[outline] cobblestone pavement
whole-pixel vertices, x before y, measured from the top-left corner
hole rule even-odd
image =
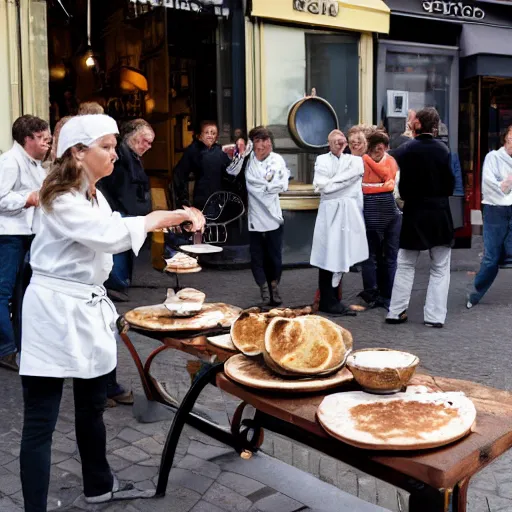
[[[80,494],[81,485],[80,466],[74,435],[73,410],[70,388],[66,386],[53,447],[53,462],[50,502],[50,510],[160,511],[176,512],[261,511],[278,512],[334,510],[407,510],[407,494],[319,453],[275,435],[266,434],[262,453],[245,462],[222,444],[187,427],[180,442],[166,497],[162,499],[131,501],[93,507],[85,505]],[[428,277],[426,257],[421,260],[410,309],[410,323],[400,326],[386,326],[383,310],[372,310],[341,322],[354,333],[356,347],[385,346],[410,350],[419,356],[424,370],[445,376],[470,380],[512,391],[510,370],[512,322],[510,318],[512,271],[503,271],[483,303],[469,312],[465,308],[465,293],[477,270],[481,249],[481,242],[477,239],[473,250],[454,250],[448,319],[444,330],[429,330],[422,325],[422,308]],[[149,424],[138,423],[133,417],[132,408],[120,406],[106,411],[109,457],[112,467],[122,478],[134,481],[139,489],[154,489],[159,461],[171,419]],[[22,511],[18,460],[22,413],[19,379],[11,373],[0,369],[0,385],[3,391],[0,408],[0,512]],[[512,455],[505,455],[472,480],[469,496],[469,511],[474,512],[512,511]],[[257,303],[258,293],[249,271],[206,270],[200,274],[182,277],[182,284],[202,289],[211,301],[225,301],[244,307]],[[145,253],[138,262],[134,286],[130,291],[131,302],[119,308],[122,312],[136,306],[161,302],[172,279],[151,269]],[[183,354],[169,351],[162,354],[155,363],[155,373],[182,399],[191,381],[186,367],[194,360]],[[312,269],[285,270],[282,282],[283,295],[287,305],[297,306],[311,303],[316,287],[317,272]],[[220,423],[227,424],[237,403],[214,387],[207,387],[198,401],[198,410]],[[140,394],[141,390],[135,368],[126,349],[120,346],[118,373],[120,380]],[[355,304],[361,278],[359,274],[348,274],[344,280],[344,300]],[[156,343],[132,334],[132,340],[142,354],[147,355]],[[374,506],[357,500],[349,495],[357,496]]]

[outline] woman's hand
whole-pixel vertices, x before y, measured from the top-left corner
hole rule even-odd
[[[184,208],[172,211],[155,211],[145,216],[145,226],[146,232],[150,232],[157,231],[175,226],[178,226],[184,222],[193,222],[190,215]]]
[[[187,207],[185,206],[183,207],[190,217],[190,222],[192,222],[192,229],[189,231],[198,232],[204,232],[204,229],[206,221],[205,217],[201,211],[193,207]]]

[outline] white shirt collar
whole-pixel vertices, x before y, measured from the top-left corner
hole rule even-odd
[[[38,166],[41,162],[40,161],[35,159],[29,155],[23,147],[22,145],[15,141],[14,143],[14,147],[16,147],[19,153],[21,153],[24,158],[29,160],[31,164]]]

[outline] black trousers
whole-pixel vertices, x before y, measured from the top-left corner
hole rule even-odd
[[[339,291],[339,287],[333,287],[332,285],[333,273],[329,271],[323,269],[319,269],[319,284],[320,298],[319,305],[321,310],[327,310],[337,306],[340,301],[338,295]]]
[[[276,230],[267,232],[249,232],[250,242],[251,264],[251,269],[256,283],[261,287],[266,283],[270,284],[273,280],[279,282],[282,274],[282,255],[283,233],[283,225]]]
[[[24,404],[24,421],[21,445],[20,462],[22,487],[26,512],[46,512],[51,463],[51,450],[52,438],[58,416],[62,394],[64,379],[57,378],[22,376]],[[76,437],[82,465],[84,492],[87,497],[103,495],[113,489],[113,477],[106,456],[106,432],[103,416],[106,401],[107,375],[92,379],[73,379],[73,385],[75,408],[75,425]]]

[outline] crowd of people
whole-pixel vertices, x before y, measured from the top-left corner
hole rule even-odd
[[[180,227],[183,241],[205,228],[204,209],[211,194],[223,189],[236,190],[246,203],[252,272],[264,306],[281,305],[281,281],[284,220],[278,195],[288,189],[290,174],[284,159],[274,151],[273,133],[263,125],[253,128],[246,138],[238,132],[232,155],[218,144],[218,128],[215,122],[203,121],[197,138],[184,154],[174,172],[173,188],[177,210],[152,212],[149,181],[140,158],[150,149],[156,135],[150,125],[140,118],[120,127],[95,102],[82,105],[77,116],[63,118],[54,129],[53,142],[48,123],[31,115],[21,116],[12,126],[13,148],[0,156],[0,346],[0,366],[19,372],[23,381],[24,415],[20,464],[26,512],[46,510],[52,437],[57,420],[64,379],[73,378],[77,442],[82,462],[85,500],[90,503],[105,503],[130,486],[117,481],[107,462],[103,411],[108,398],[129,404],[131,396],[116,382],[116,309],[111,299],[120,300],[130,284],[133,262],[149,232]],[[409,114],[407,130],[399,140],[390,141],[384,130],[364,125],[354,126],[347,134],[335,129],[328,137],[329,152],[316,157],[313,185],[321,197],[313,236],[310,264],[319,269],[319,310],[331,315],[356,315],[340,298],[340,283],[354,265],[361,265],[362,289],[360,296],[368,307],[384,307],[388,324],[405,323],[419,253],[430,252],[430,278],[424,310],[425,326],[443,328],[446,318],[454,231],[449,198],[462,189],[462,176],[446,143],[439,137],[440,117],[433,107]],[[510,266],[512,255],[512,126],[504,136],[502,148],[487,155],[483,170],[484,238],[485,254],[466,307],[476,307],[492,284],[501,266]],[[195,180],[193,195],[189,193],[189,180]]]

